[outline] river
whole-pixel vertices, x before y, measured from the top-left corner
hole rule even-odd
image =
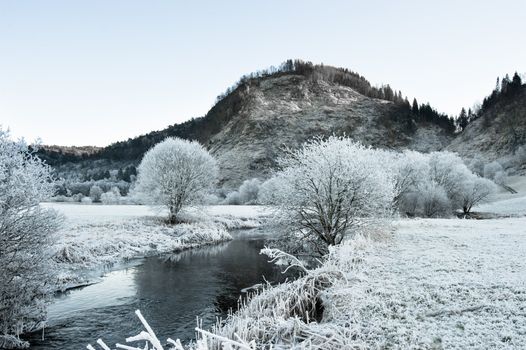
[[[169,337],[186,342],[195,338],[194,331],[197,316],[201,319],[205,330],[215,323],[218,317],[224,318],[231,307],[235,309],[243,289],[265,281],[274,282],[282,282],[286,278],[275,265],[268,262],[268,258],[259,254],[260,249],[264,246],[264,239],[260,236],[255,236],[249,231],[237,231],[233,241],[219,245],[200,248],[184,252],[177,255],[144,258],[125,268],[107,273],[99,283],[70,291],[57,296],[49,308],[49,323],[44,332],[44,340],[40,331],[30,335],[31,349],[85,349],[88,343],[94,343],[100,337],[109,345],[113,345],[117,342],[123,343],[126,337],[138,334],[143,328],[133,311],[139,308],[162,342]]]

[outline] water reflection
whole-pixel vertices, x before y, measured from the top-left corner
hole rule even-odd
[[[185,252],[167,257],[155,257],[144,259],[143,263],[126,269],[109,273],[101,283],[73,291],[57,298],[57,302],[50,307],[50,326],[46,330],[46,337],[44,341],[39,340],[40,334],[32,334],[33,349],[82,349],[88,343],[101,337],[113,344],[118,341],[122,342],[125,337],[135,334],[142,328],[132,312],[139,307],[161,339],[168,337],[178,337],[186,341],[193,339],[197,316],[202,317],[204,328],[208,327],[215,323],[217,317],[225,317],[229,309],[235,307],[243,289],[264,281],[263,277],[269,281],[279,282],[285,279],[278,268],[268,263],[266,257],[259,255],[259,251],[265,243],[260,239],[245,240],[247,239]]]

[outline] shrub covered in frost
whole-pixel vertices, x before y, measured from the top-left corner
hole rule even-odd
[[[90,197],[82,197],[80,201],[83,204],[92,204],[93,202],[92,198]]]
[[[101,197],[104,192],[103,191],[99,186],[95,185],[91,187],[89,192],[89,196],[93,202],[99,202],[101,201]]]
[[[428,154],[421,154],[417,152],[405,152],[396,157],[394,162],[385,162],[394,164],[393,169],[397,183],[397,204],[400,212],[410,216],[441,217],[448,217],[454,210],[461,209],[467,214],[473,206],[486,200],[496,189],[490,181],[481,178],[469,170],[460,157],[453,153],[447,152],[435,152]]]
[[[468,168],[475,174],[477,174],[479,176],[484,176],[484,160],[479,157],[474,157],[468,164]]]
[[[332,136],[325,140],[316,138],[306,143],[298,150],[290,151],[278,161],[281,169],[276,176],[284,184],[273,199],[284,214],[282,218],[293,228],[294,240],[305,242],[317,253],[326,254],[328,246],[340,244],[347,234],[356,232],[366,218],[383,217],[390,213],[395,192],[393,174],[384,170],[383,153],[354,142],[347,138]]]
[[[402,153],[386,152],[384,154],[384,162],[387,171],[389,171],[393,173],[395,184],[394,190],[395,188],[394,204],[399,206],[399,202],[406,197],[417,188],[422,181],[427,177],[429,170],[428,156],[416,151],[406,151]]]
[[[203,202],[205,196],[210,190],[218,175],[218,167],[215,160],[202,145],[194,141],[190,142],[179,138],[169,138],[156,145],[145,154],[138,168],[138,176],[135,191],[149,204],[166,206],[169,211],[169,220],[172,224],[177,222],[177,215],[184,206]]]
[[[227,195],[224,201],[225,204],[234,205],[251,204],[255,204],[257,201],[259,191],[262,183],[260,179],[254,178],[253,179],[245,180],[241,185],[237,191],[232,192]]]
[[[495,161],[494,161],[490,163],[489,163],[484,166],[484,177],[489,179],[494,180],[497,173],[505,171],[504,170],[502,166],[499,162]]]
[[[121,195],[119,190],[117,187],[113,187],[110,191],[106,192],[101,195],[100,199],[103,204],[118,204],[120,203]]]
[[[0,326],[0,347],[9,348],[12,344],[10,334],[16,335],[31,330],[45,320],[45,304],[42,300],[50,293],[47,284],[51,278],[49,265],[51,237],[60,224],[60,219],[54,211],[41,208],[39,203],[53,195],[54,185],[50,169],[30,151],[25,143],[11,141],[7,133],[0,129]]]
[[[463,181],[473,176],[474,176],[457,154],[449,152],[432,152],[429,156],[429,181],[435,185],[442,188],[454,209],[461,207],[460,199],[463,190],[462,185]]]
[[[448,217],[451,213],[451,202],[444,188],[436,183],[431,182],[427,182],[422,185],[418,198],[419,207],[420,207],[423,215],[427,217]]]
[[[277,196],[284,190],[285,183],[284,179],[278,176],[274,176],[261,184],[258,194],[257,202],[260,204],[269,205],[277,203],[279,200]]]
[[[483,202],[491,195],[496,192],[496,188],[495,183],[487,179],[481,178],[477,176],[472,176],[462,182],[462,190],[460,193],[460,198],[462,209],[464,213],[469,213],[473,206]]]

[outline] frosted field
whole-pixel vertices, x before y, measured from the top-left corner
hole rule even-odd
[[[492,213],[503,216],[526,216],[526,176],[511,176],[506,184],[518,192],[517,194],[513,194],[501,188],[499,192],[493,196],[492,201],[475,207],[473,211]]]
[[[73,203],[42,203],[42,206],[55,209],[64,214],[68,222],[75,222],[88,221],[92,222],[112,220],[120,220],[149,217],[162,217],[167,214],[167,210],[161,209],[157,210],[148,206],[138,205],[102,205],[92,204],[88,205]],[[216,217],[224,217],[243,220],[257,218],[270,214],[270,210],[263,206],[235,205],[218,205],[216,206],[208,206],[201,209],[190,209],[189,212],[193,217],[201,217],[205,218]]]
[[[296,282],[268,290],[249,303],[246,308],[230,318],[219,334],[232,338],[236,333],[247,341],[255,339],[263,346],[278,341],[277,348],[322,349],[523,349],[526,339],[526,217],[487,220],[433,219],[396,221],[392,233],[378,240],[360,238],[336,248],[326,264]],[[321,323],[308,323],[296,318],[291,318],[287,308],[301,300],[308,306],[310,288],[313,279],[331,281],[332,285],[320,293],[325,307]],[[283,337],[277,341],[276,334]],[[338,272],[343,272],[343,277],[339,277]]]
[[[499,200],[492,202],[483,204],[476,207],[472,210],[479,212],[492,213],[496,214],[500,216],[518,216],[518,217],[526,215],[526,197],[510,197],[512,198]]]
[[[211,206],[202,210],[192,209],[182,215],[184,223],[174,226],[165,225],[163,221],[165,212],[153,210],[146,206],[126,205],[89,205],[54,203],[44,203],[43,206],[55,209],[64,215],[64,226],[56,235],[52,253],[54,262],[59,272],[58,289],[86,283],[80,274],[87,269],[91,269],[133,258],[194,248],[202,245],[215,244],[232,239],[228,229],[259,227],[269,210],[262,207],[234,206]]]
[[[330,298],[327,321],[342,326],[351,321],[350,333],[357,338],[353,345],[383,346],[456,349],[519,348],[526,343],[526,219],[473,220],[405,220],[397,222],[395,236],[382,242],[372,244],[365,249],[364,260],[351,283],[328,292]]]

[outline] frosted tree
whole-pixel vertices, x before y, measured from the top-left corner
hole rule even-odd
[[[0,298],[0,347],[9,347],[10,339],[16,341],[12,336],[31,330],[45,320],[45,306],[42,300],[49,294],[48,283],[51,277],[48,262],[50,258],[50,247],[52,236],[60,224],[60,219],[56,212],[41,207],[38,203],[54,194],[54,184],[48,167],[30,151],[25,143],[21,141],[15,142],[10,140],[8,133],[0,129]]]
[[[490,163],[489,163],[484,166],[484,177],[492,180],[495,179],[496,175],[499,173],[504,171],[503,167],[502,166],[499,162],[495,161],[494,161]]]
[[[274,199],[302,236],[319,254],[326,254],[328,246],[339,244],[349,232],[355,231],[362,220],[369,217],[381,217],[390,212],[394,196],[394,179],[389,172],[384,171],[381,152],[365,147],[346,138],[333,136],[325,140],[317,138],[304,144],[299,150],[286,152],[288,154],[278,161],[281,170],[277,175],[283,185],[282,190]]]
[[[104,193],[100,196],[100,199],[103,204],[119,204],[119,202],[121,198],[121,194],[119,190],[116,186],[114,186],[108,191]]]
[[[472,177],[472,173],[457,154],[449,152],[434,152],[429,155],[429,177],[428,181],[432,182],[436,186],[443,188],[452,205],[453,209],[460,208],[461,206],[463,188],[462,187],[463,181]]]
[[[95,185],[91,187],[89,192],[89,196],[92,200],[94,202],[99,202],[101,201],[101,197],[104,192],[99,185]]]
[[[488,199],[489,196],[496,192],[496,185],[491,181],[474,175],[462,182],[461,201],[463,213],[468,213],[471,211],[472,207]]]
[[[421,182],[425,180],[429,173],[429,157],[419,152],[413,151],[405,151],[402,153],[385,152],[384,155],[385,159],[384,163],[386,167],[390,167],[394,175],[395,186],[394,187],[395,192],[394,199],[395,206],[399,206],[401,200],[411,192],[414,192]]]
[[[484,172],[484,162],[482,158],[478,156],[474,156],[476,157],[472,158],[468,165],[469,169],[474,173],[480,176],[483,176]]]
[[[286,187],[285,180],[278,176],[274,176],[262,183],[258,192],[257,203],[260,204],[266,205],[279,204],[279,194],[287,190]]]
[[[422,215],[426,217],[446,217],[451,215],[451,202],[444,187],[432,181],[429,181],[424,183],[420,186],[417,198]]]
[[[184,206],[201,203],[205,196],[217,179],[218,173],[218,167],[216,161],[203,146],[194,141],[188,141],[177,138],[169,138],[156,145],[145,154],[138,168],[138,176],[135,189],[137,194],[147,203],[155,205],[165,205],[169,210],[169,222],[173,224],[177,222],[177,215]]]
[[[450,152],[435,152],[428,154],[423,154],[411,151],[396,155],[392,160],[386,159],[385,163],[390,164],[395,174],[395,201],[401,212],[411,216],[417,214],[430,217],[446,216],[450,215],[452,210],[459,209],[469,212],[472,206],[486,199],[494,190],[488,182],[481,179],[470,171],[459,156]]]
[[[261,185],[261,180],[254,178],[253,179],[245,180],[241,185],[237,191],[234,191],[228,194],[223,203],[236,205],[245,204],[252,204],[256,203],[258,197],[258,193]]]

